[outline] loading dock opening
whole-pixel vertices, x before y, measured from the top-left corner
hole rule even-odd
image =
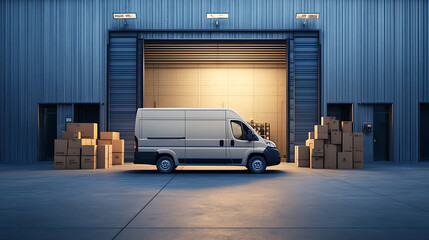
[[[246,122],[268,123],[270,129],[268,138],[276,143],[281,154],[286,159],[287,152],[287,45],[284,41],[280,42],[276,41],[259,43],[254,41],[250,42],[225,41],[208,41],[178,42],[146,41],[144,48],[144,63],[143,108],[232,108],[245,118]]]

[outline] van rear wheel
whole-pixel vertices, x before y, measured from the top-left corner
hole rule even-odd
[[[261,173],[265,171],[266,167],[266,163],[265,159],[261,156],[253,156],[249,161],[247,166],[250,172],[251,171],[253,173]]]
[[[175,165],[173,160],[171,157],[167,156],[161,156],[157,161],[156,167],[157,165],[157,170],[161,173],[170,173],[175,170]]]

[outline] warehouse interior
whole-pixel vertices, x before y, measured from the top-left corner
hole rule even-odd
[[[152,108],[230,108],[235,110],[249,123],[262,126],[261,135],[275,142],[283,158],[287,156],[288,117],[287,112],[287,46],[285,42],[243,42],[231,41],[211,42],[201,40],[192,42],[154,42],[146,41],[144,47],[143,107]]]

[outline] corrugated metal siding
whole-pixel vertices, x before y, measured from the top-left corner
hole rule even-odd
[[[129,33],[122,37],[110,37],[109,54],[109,103],[109,131],[120,132],[121,138],[125,140],[125,159],[129,160],[133,160],[134,133],[135,119],[137,107],[137,96],[136,92],[137,78],[137,35]]]
[[[208,12],[230,12],[230,19],[219,20],[219,29],[303,29],[303,20],[295,20],[295,12],[320,12],[320,20],[308,20],[305,29],[320,29],[322,47],[323,113],[326,113],[326,103],[345,102],[392,102],[394,115],[394,161],[417,161],[418,121],[418,103],[422,101],[429,102],[429,46],[429,2],[424,0],[371,1],[295,0],[290,1],[276,0],[263,1],[259,0],[218,1],[206,0],[173,0],[121,1],[117,0],[73,1],[36,1],[2,0],[0,4],[1,19],[0,26],[1,101],[0,105],[3,115],[1,119],[0,162],[32,162],[37,160],[37,102],[103,102],[106,96],[106,47],[109,29],[123,30],[123,21],[112,19],[112,12],[137,12],[138,19],[128,21],[129,29],[215,29],[215,20],[206,20],[203,15]],[[220,33],[211,34],[157,33],[153,37],[184,38],[224,38],[226,34]],[[231,38],[284,38],[279,33],[236,33]],[[105,110],[102,104],[101,122],[105,120]]]

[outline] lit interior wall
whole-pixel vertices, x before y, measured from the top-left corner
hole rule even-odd
[[[145,107],[170,108],[230,108],[236,111],[249,123],[252,119],[258,123],[268,122],[271,126],[271,140],[276,143],[282,156],[286,157],[287,125],[287,75],[286,64],[163,64],[146,64],[145,73],[144,96],[143,103]]]

